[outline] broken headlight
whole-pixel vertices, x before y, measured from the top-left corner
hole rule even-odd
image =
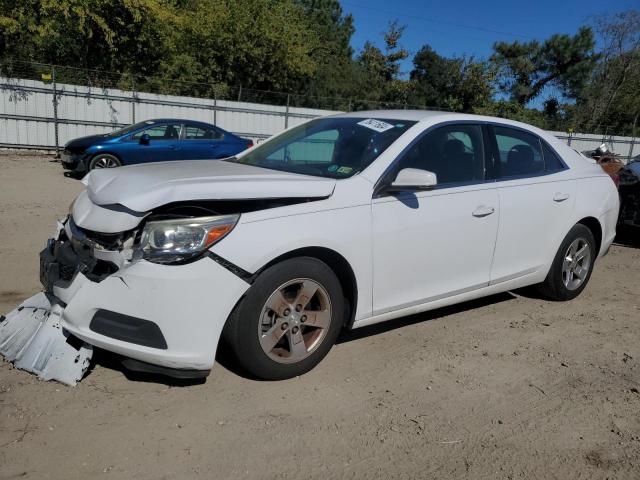
[[[224,215],[222,216],[213,216],[152,221],[146,223],[140,241],[140,248],[144,259],[157,263],[180,263],[194,258],[225,237],[235,226],[240,215]]]

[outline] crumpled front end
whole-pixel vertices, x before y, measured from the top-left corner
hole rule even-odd
[[[56,238],[50,239],[40,255],[41,279],[45,291],[26,302],[20,312],[9,314],[1,325],[13,325],[12,332],[0,330],[0,352],[22,369],[25,364],[17,353],[26,345],[32,353],[26,355],[37,368],[24,368],[46,379],[54,379],[71,385],[78,381],[88,366],[92,345],[124,356],[126,365],[134,369],[190,378],[205,376],[213,365],[218,341],[227,317],[249,284],[207,255],[183,265],[163,265],[136,258],[135,242],[140,233],[138,229],[109,234],[87,230],[78,226],[71,215],[60,224]],[[80,344],[82,369],[70,373],[46,365],[56,358],[47,354],[47,342],[54,350]],[[44,342],[35,340],[39,329],[51,333]],[[66,354],[58,364],[77,365],[76,360]],[[20,344],[16,343],[18,335],[24,337]]]

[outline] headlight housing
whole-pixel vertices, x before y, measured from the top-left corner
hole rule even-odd
[[[185,262],[194,258],[222,239],[234,228],[240,215],[224,215],[222,216],[214,216],[152,221],[147,222],[142,233],[140,244],[143,258],[152,262],[165,264]]]

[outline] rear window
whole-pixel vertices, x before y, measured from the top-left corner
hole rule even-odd
[[[566,168],[564,164],[556,152],[549,146],[545,142],[541,142],[545,166],[545,172],[551,173],[563,170]]]

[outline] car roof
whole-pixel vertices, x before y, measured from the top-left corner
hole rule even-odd
[[[396,120],[420,121],[441,116],[445,116],[450,114],[450,112],[421,110],[370,110],[366,111],[359,111],[342,113],[334,115],[335,117],[354,118],[380,118]]]
[[[547,132],[533,125],[504,118],[480,115],[462,113],[441,111],[419,110],[370,110],[366,111],[349,112],[333,115],[331,117],[356,118],[369,118],[395,120],[415,121],[421,123],[435,123],[453,121],[461,121],[502,124],[507,126],[511,126],[527,130],[536,134],[546,139],[555,138]]]
[[[187,119],[173,118],[157,118],[153,119],[147,119],[140,123],[147,123],[151,124],[156,123],[162,123],[173,122],[180,123],[185,122],[198,124],[207,125],[214,127],[214,125],[210,123],[198,120]],[[215,127],[218,128],[220,127]]]

